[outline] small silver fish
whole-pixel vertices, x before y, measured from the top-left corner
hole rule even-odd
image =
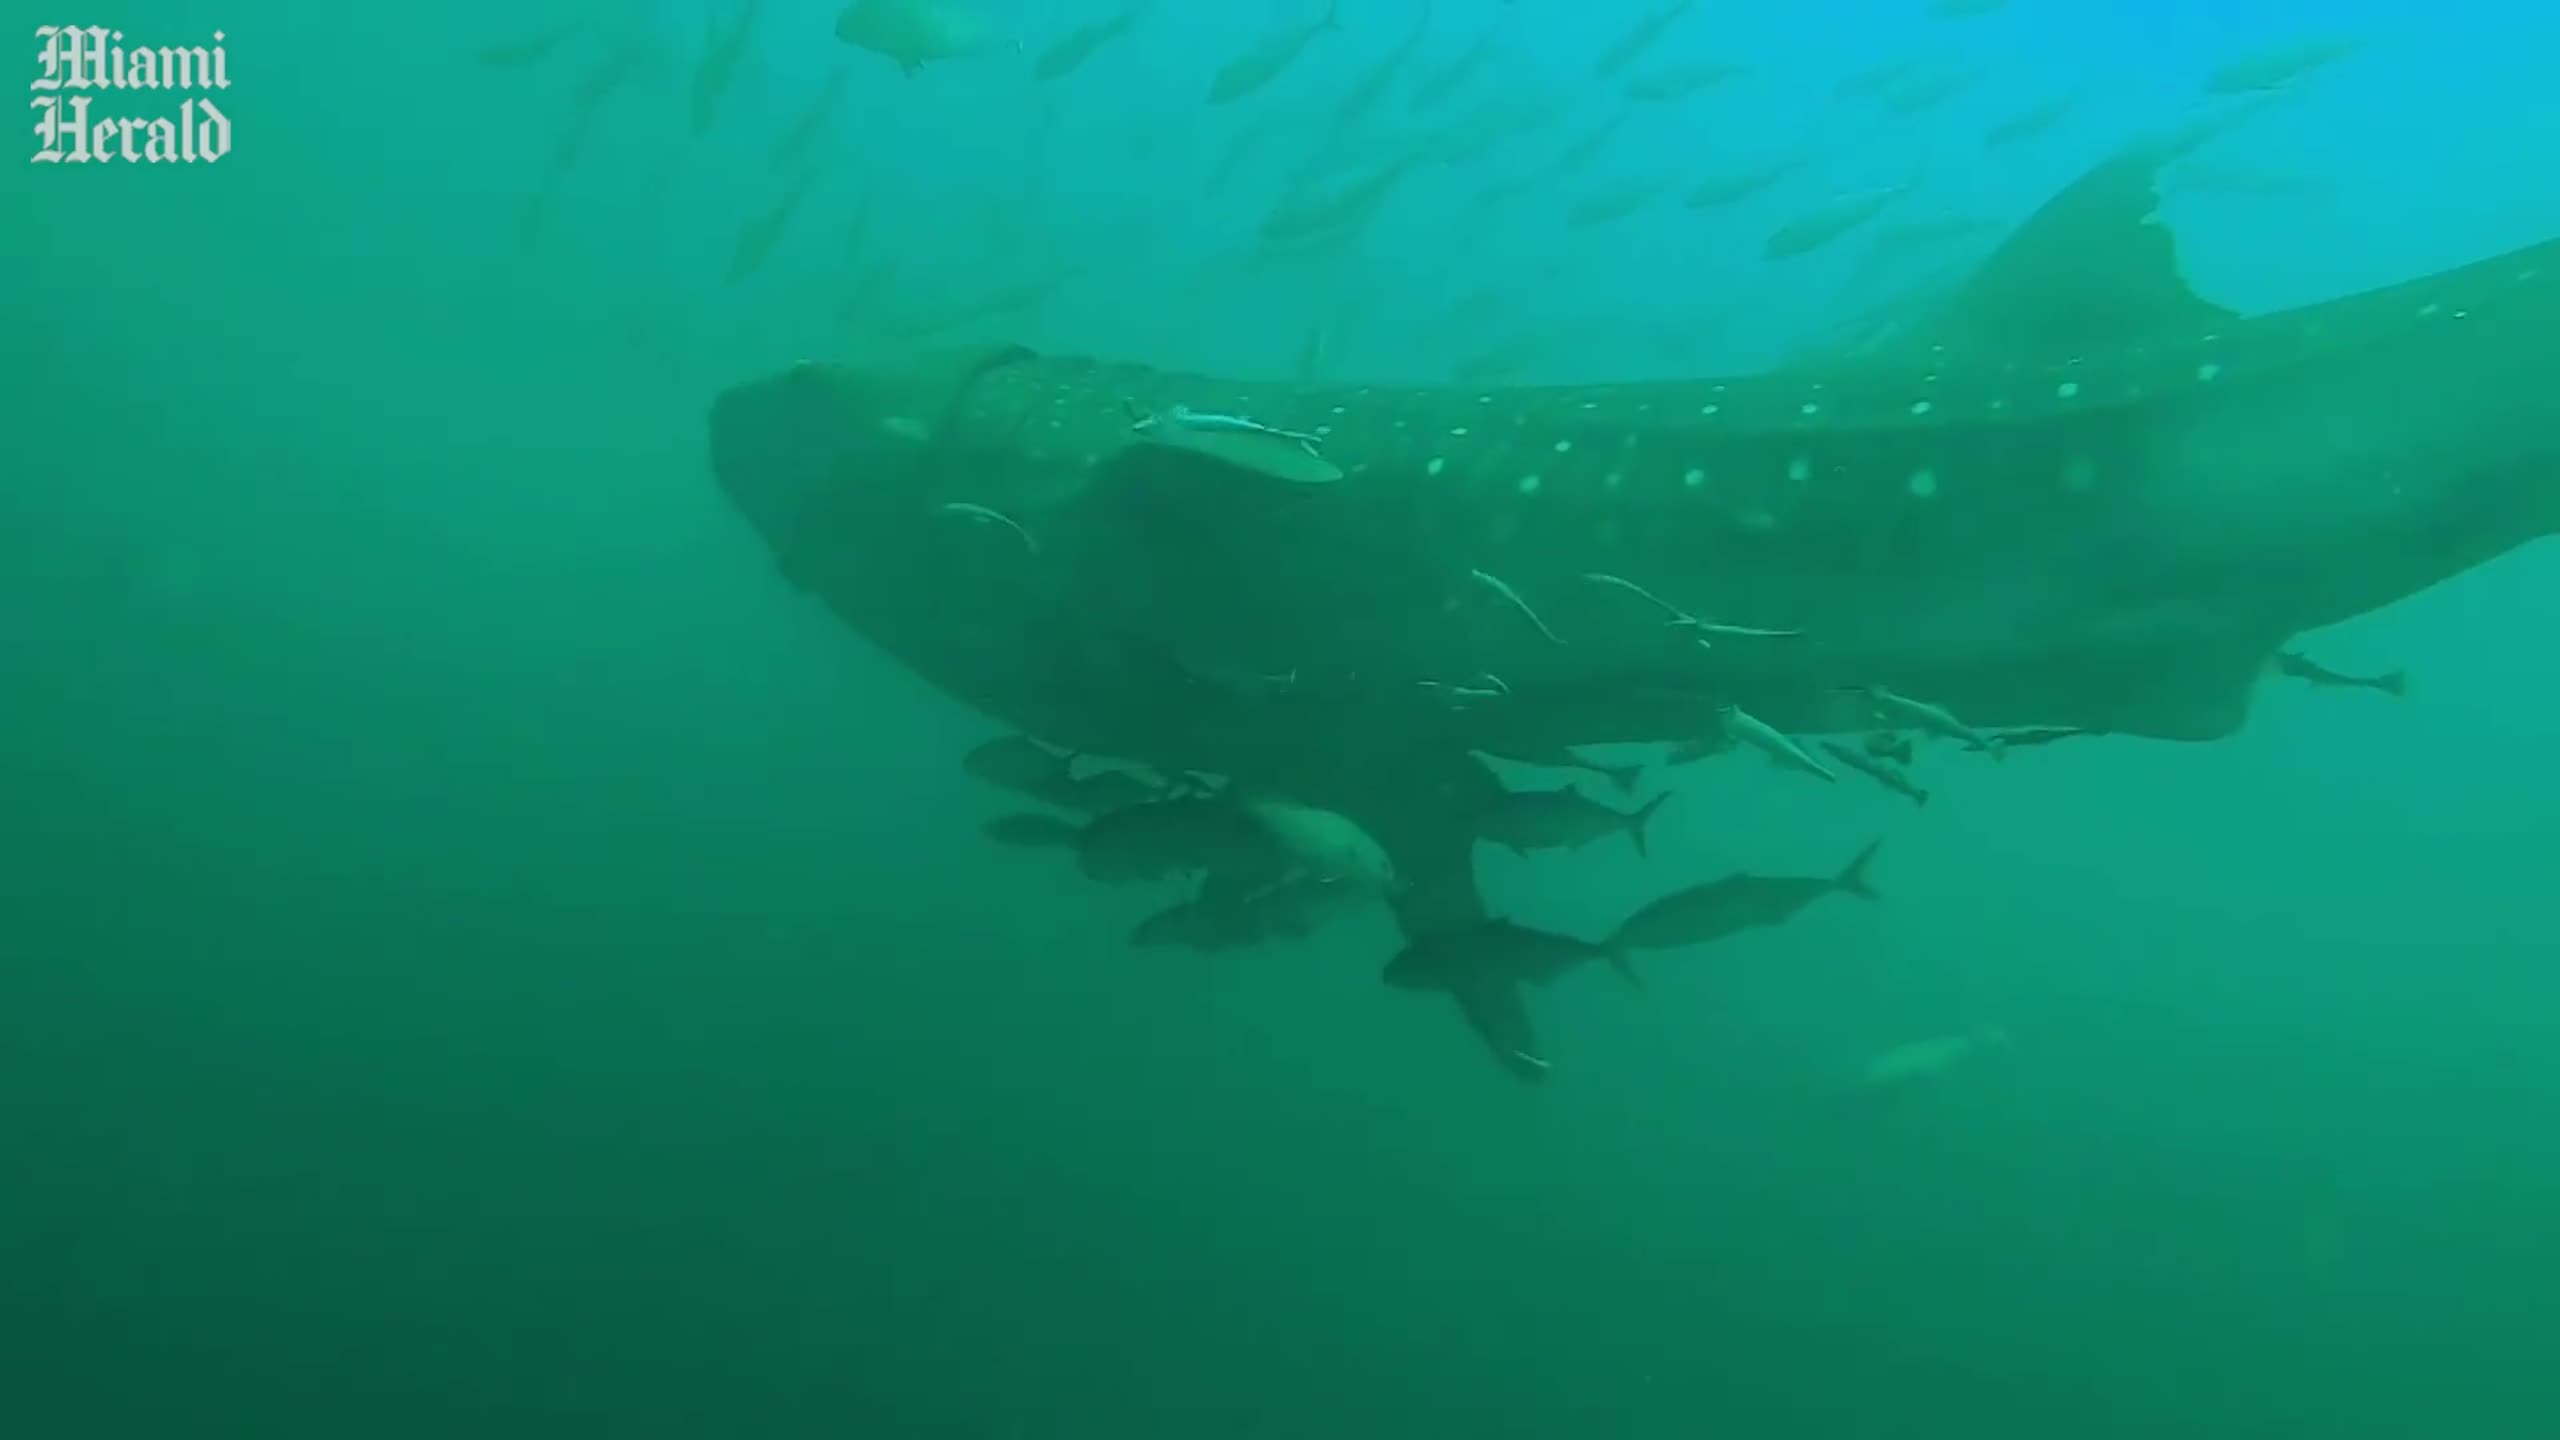
[[[1345,472],[1322,455],[1317,436],[1270,426],[1244,417],[1192,410],[1179,404],[1157,413],[1135,415],[1131,429],[1149,442],[1179,449],[1291,483],[1320,484],[1341,480]]]

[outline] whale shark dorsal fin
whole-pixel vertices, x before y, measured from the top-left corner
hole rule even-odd
[[[2192,339],[2236,320],[2236,312],[2198,297],[2182,274],[2174,234],[2158,220],[2157,170],[2185,148],[2174,142],[2146,142],[2099,163],[2029,216],[1952,296],[1934,322],[1916,327],[1911,339],[1965,353],[1997,355],[2002,361],[2055,361],[2132,346],[2154,338]]]

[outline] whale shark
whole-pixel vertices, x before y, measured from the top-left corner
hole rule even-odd
[[[1318,385],[1229,379],[996,344],[858,363],[805,363],[722,391],[710,407],[711,470],[788,581],[898,663],[960,702],[1059,748],[1234,779],[1354,818],[1394,858],[1396,918],[1409,939],[1486,923],[1473,866],[1476,822],[1503,794],[1479,753],[1533,759],[1576,745],[1696,741],[1735,707],[1790,736],[1865,729],[1872,694],[1912,696],[1978,727],[2045,727],[2206,742],[2242,726],[2257,678],[2295,635],[2380,608],[2560,528],[2560,240],[2304,307],[2246,316],[2196,294],[2156,213],[2164,147],[2135,145],[2096,165],[2025,220],[1943,305],[1876,346],[1762,374],[1588,386]],[[1494,1059],[1526,1081],[1551,1072],[1512,989],[1454,996]]]

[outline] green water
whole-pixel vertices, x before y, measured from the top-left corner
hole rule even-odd
[[[1439,1003],[1378,984],[1393,928],[1366,912],[1307,941],[1202,958],[1122,942],[1161,897],[1100,890],[977,835],[1007,804],[960,775],[960,753],[994,733],[796,597],[709,481],[702,418],[717,388],[841,346],[850,274],[884,254],[899,268],[867,304],[937,308],[1070,261],[1078,279],[989,337],[1252,373],[1285,373],[1312,309],[1348,304],[1342,364],[1404,375],[1446,363],[1438,295],[1495,283],[1512,317],[1600,374],[1752,369],[1819,331],[1853,264],[1750,269],[1784,197],[1709,225],[1675,205],[1601,238],[1450,223],[1463,196],[1425,192],[1336,268],[1167,292],[1248,233],[1349,82],[1411,22],[1345,2],[1346,48],[1214,117],[1198,96],[1264,16],[1165,14],[1034,99],[1018,55],[902,77],[864,60],[806,209],[765,267],[725,284],[739,226],[781,191],[773,140],[843,55],[820,9],[772,8],[718,122],[697,138],[686,115],[703,15],[671,0],[635,20],[665,57],[607,103],[530,245],[521,224],[591,58],[493,73],[471,52],[547,17],[152,3],[110,18],[156,44],[226,30],[236,150],[216,166],[5,168],[8,460],[0,472],[0,1079],[0,1434],[19,1437],[932,1436],[2542,1437],[2560,1428],[2560,1131],[2551,905],[2552,557],[2532,549],[2321,639],[2329,663],[2417,675],[2409,700],[2269,687],[2244,734],[2207,747],[2103,741],[1966,769],[1925,812],[1880,794],[1809,805],[1793,782],[1737,765],[1681,781],[1640,869],[1620,845],[1482,869],[1504,910],[1589,932],[1681,877],[1745,866],[1824,867],[1879,834],[1878,906],[1835,905],[1623,985],[1560,985],[1540,1018],[1570,1062],[1542,1089],[1508,1084]],[[1629,129],[1619,164],[1692,163],[1703,137],[1819,147],[1836,185],[1903,180],[1918,132],[1964,204],[2012,221],[2128,127],[2171,111],[2209,63],[2295,27],[2193,5],[2072,15],[2026,0],[1973,31],[1843,3],[1664,42],[1754,58],[1777,77],[1713,121]],[[2248,309],[2325,297],[2560,234],[2533,162],[2560,133],[2539,68],[2554,22],[2498,6],[2458,20],[2374,2],[2335,18],[2386,38],[2252,138],[2247,162],[2329,178],[2335,199],[2173,199],[2200,286]],[[1878,1119],[1833,1103],[1876,1051],[1994,1023],[2016,1043]],[[1982,92],[1901,123],[1836,107],[1830,77],[1917,47],[1987,67]],[[1627,18],[1519,2],[1506,52],[1589,129],[1588,62]],[[1985,125],[2085,76],[2094,113],[2009,169],[1976,159]],[[1271,174],[1198,198],[1231,134],[1278,124]],[[1750,301],[1719,335],[1630,338],[1613,317],[1684,309]],[[1443,5],[1430,57],[1454,58],[1495,8]],[[993,10],[1040,45],[1068,25],[1029,1]]]

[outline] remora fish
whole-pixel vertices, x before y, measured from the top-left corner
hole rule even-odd
[[[1907,727],[1963,743],[1969,748],[1999,756],[1997,744],[1982,732],[1966,724],[1945,708],[1905,696],[1881,686],[1868,686],[1856,691],[1873,706],[1876,716],[1886,724]]]
[[[1730,742],[1749,746],[1760,751],[1779,767],[1805,773],[1829,782],[1836,782],[1838,776],[1792,738],[1737,706],[1727,705],[1718,708],[1718,721]]]
[[[1872,721],[1846,688],[1886,675],[2015,748],[2033,738],[2102,733],[2205,742],[2239,729],[2270,657],[2304,633],[2366,613],[2560,530],[2560,423],[2547,378],[2560,370],[2560,241],[2295,309],[2246,316],[2193,292],[2157,210],[2156,170],[2196,145],[2192,134],[2134,145],[2097,165],[2029,217],[1951,296],[1861,355],[1774,371],[1573,387],[1338,384],[1312,390],[979,343],[789,369],[727,389],[710,406],[708,458],[727,503],[765,542],[781,577],[904,668],[1006,727],[1157,769],[1245,776],[1353,819],[1382,845],[1404,886],[1390,905],[1409,936],[1481,922],[1473,822],[1500,782],[1469,755],[1695,739],[1703,704],[1734,702],[1788,735],[1861,734]],[[1487,565],[1561,607],[1604,599],[1575,574],[1631,574],[1700,613],[1782,617],[1805,643],[1699,649],[1608,613],[1567,615],[1575,644],[1556,646],[1491,605],[1449,603]],[[1241,486],[1213,460],[1125,441],[1127,397],[1155,406],[1186,399],[1311,434],[1351,473],[1334,486]],[[936,511],[952,499],[998,508],[1042,539],[1038,575],[986,572],[987,536]],[[1176,656],[1246,673],[1323,677],[1279,698],[1225,693]],[[1417,683],[1484,675],[1507,682],[1500,702],[1453,709]],[[2293,246],[2328,247],[2335,236],[2299,226]],[[1472,541],[1511,535],[1498,557]]]
[[[2406,672],[2397,670],[2375,675],[2356,675],[2334,670],[2299,652],[2289,650],[2277,653],[2272,663],[2276,673],[2320,687],[2369,689],[2398,698],[2408,694]]]
[[[1899,766],[1859,745],[1849,744],[1823,736],[1818,742],[1819,747],[1846,767],[1867,776],[1886,789],[1911,800],[1917,805],[1926,806],[1930,797],[1929,792],[1911,779]]]
[[[1125,809],[1164,795],[1162,789],[1125,770],[1109,769],[1078,775],[1077,756],[1049,748],[1027,737],[1007,736],[975,746],[963,759],[963,772],[983,782],[1058,808],[1093,815]]]

